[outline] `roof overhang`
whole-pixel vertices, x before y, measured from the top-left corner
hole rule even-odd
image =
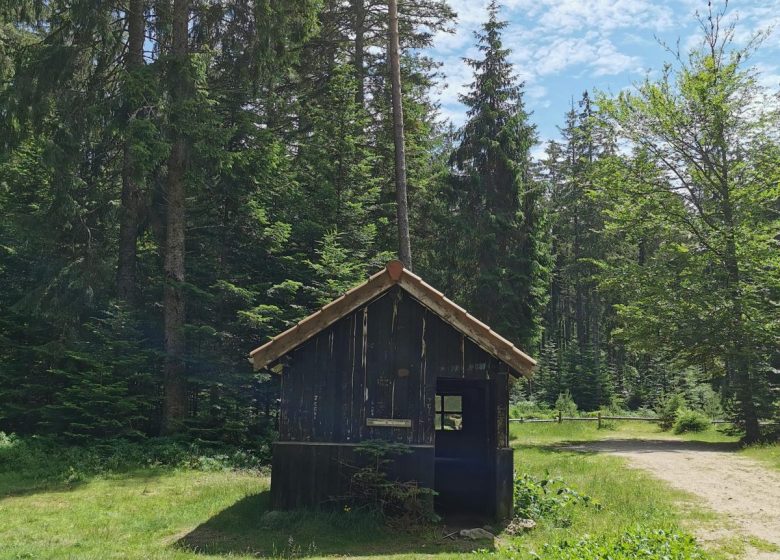
[[[382,294],[393,286],[399,286],[432,312],[472,341],[478,346],[504,363],[514,372],[530,377],[536,367],[536,361],[448,298],[442,293],[424,282],[420,277],[405,269],[400,261],[394,260],[389,262],[384,269],[370,277],[366,282],[357,286],[250,353],[249,359],[255,370],[263,369],[290,352],[318,333]]]

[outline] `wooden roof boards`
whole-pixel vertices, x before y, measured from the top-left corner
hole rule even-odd
[[[389,261],[386,268],[372,276],[365,282],[349,291],[250,353],[249,359],[256,370],[264,368],[301,345],[310,338],[377,297],[392,287],[397,285],[447,323],[467,337],[485,351],[506,364],[514,371],[530,377],[536,364],[535,360],[449,299],[440,292],[424,282],[420,277],[405,269],[400,261]]]

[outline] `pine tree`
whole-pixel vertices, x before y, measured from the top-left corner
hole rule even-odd
[[[401,82],[399,28],[397,0],[389,0],[388,4],[389,20],[388,47],[388,58],[391,77],[391,89],[395,162],[394,168],[395,173],[396,209],[399,244],[399,258],[407,268],[412,269],[411,246],[409,232],[409,213],[407,191],[406,149],[405,145],[404,130],[403,104]]]

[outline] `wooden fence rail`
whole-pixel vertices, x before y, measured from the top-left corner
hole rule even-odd
[[[508,422],[529,423],[561,423],[564,421],[592,421],[597,422],[598,428],[602,428],[602,420],[619,420],[638,421],[659,422],[661,419],[657,417],[618,416],[606,415],[599,413],[594,417],[565,417],[559,412],[557,418],[547,418],[543,419],[537,418],[510,418]],[[710,420],[710,424],[730,424],[731,422],[727,420]],[[776,425],[776,423],[770,422],[761,422],[762,426]]]

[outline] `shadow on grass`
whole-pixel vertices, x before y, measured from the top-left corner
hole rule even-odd
[[[651,439],[619,439],[615,438],[592,441],[567,441],[538,447],[538,449],[553,451],[572,451],[590,453],[643,453],[666,452],[737,452],[740,448],[740,444],[736,442],[710,442],[691,440]]]
[[[259,557],[305,557],[319,555],[352,555],[384,557],[396,554],[422,553],[429,554],[483,550],[494,550],[493,543],[486,541],[467,541],[446,536],[454,530],[441,525],[410,532],[388,528],[377,517],[358,512],[307,511],[270,512],[270,493],[266,491],[245,497],[217,514],[178,540],[174,545],[193,552],[208,554],[247,554]]]
[[[22,497],[46,493],[67,493],[78,489],[99,476],[116,479],[116,484],[120,485],[127,484],[140,479],[147,480],[155,479],[165,474],[166,470],[162,468],[144,468],[97,475],[82,476],[68,480],[62,475],[43,476],[37,473],[0,472],[0,503],[3,499]]]

